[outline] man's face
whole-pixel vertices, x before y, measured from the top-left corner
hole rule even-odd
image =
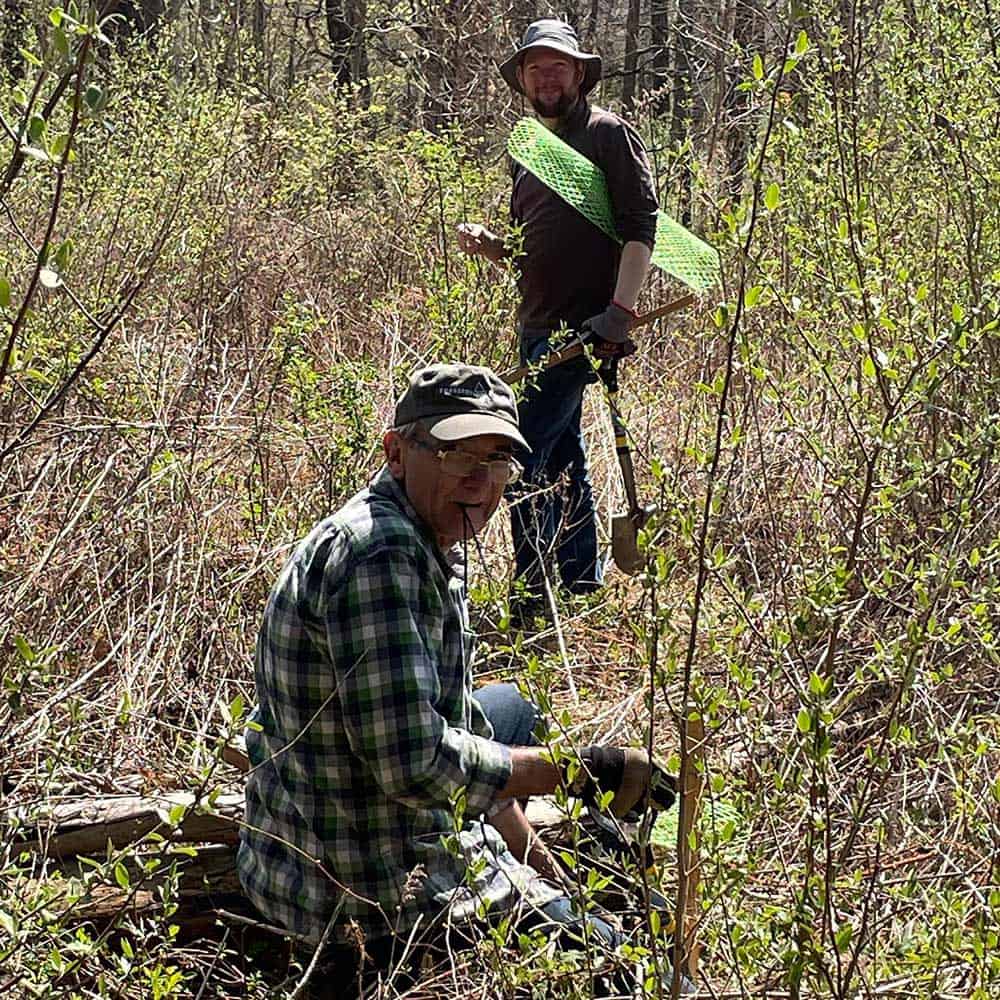
[[[528,50],[517,69],[517,76],[523,90],[538,115],[543,118],[552,119],[560,118],[569,111],[578,99],[584,74],[583,63],[554,50],[538,48]]]
[[[512,456],[512,443],[501,435],[479,435],[451,443],[439,443],[423,431],[418,432],[416,440],[405,441],[394,431],[389,431],[383,442],[390,472],[402,485],[407,496],[417,513],[433,533],[442,550],[482,529],[496,510],[505,484],[491,480],[484,465],[477,465],[469,475],[459,476],[450,474],[443,469],[436,452],[454,449],[482,460]]]

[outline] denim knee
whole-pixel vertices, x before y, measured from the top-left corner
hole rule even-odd
[[[542,720],[541,713],[536,705],[523,697],[514,683],[493,683],[478,689],[473,696],[494,729],[494,739],[509,746],[533,746],[539,743],[538,735]]]

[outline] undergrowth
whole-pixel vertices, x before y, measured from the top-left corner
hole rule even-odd
[[[570,739],[646,743],[703,782],[700,818],[690,838],[656,835],[656,879],[673,895],[679,856],[701,863],[696,908],[705,996],[1000,996],[1000,735],[997,680],[1000,565],[997,465],[1000,127],[995,32],[982,12],[892,1],[860,16],[852,35],[824,7],[790,23],[741,84],[757,117],[741,199],[689,148],[698,218],[725,261],[724,285],[680,319],[661,325],[624,369],[622,390],[644,496],[659,507],[644,536],[650,571],[631,580],[613,572],[602,601],[560,605],[561,648],[499,641],[484,649],[481,677],[515,677],[558,718]],[[170,838],[188,811],[209,811],[240,781],[221,756],[252,702],[252,649],[264,598],[293,542],[375,472],[395,393],[417,364],[442,358],[514,367],[511,277],[456,252],[457,221],[503,218],[507,201],[501,137],[413,131],[394,112],[393,83],[372,79],[369,107],[317,77],[278,99],[181,76],[148,50],[110,57],[91,22],[54,16],[25,78],[0,87],[4,124],[0,273],[0,623],[2,852],[0,856],[0,984],[13,996],[286,996],[301,982],[308,957],[232,926],[192,928],[177,881],[188,856]],[[165,813],[160,831],[72,867],[19,839],[38,814],[72,798],[196,789],[194,805]],[[411,994],[586,996],[582,979],[532,943],[492,939]],[[499,516],[475,556],[474,605],[481,626],[504,632],[509,543]],[[596,393],[585,408],[594,477],[603,512],[623,508],[607,417]],[[648,304],[681,291],[655,277]],[[694,720],[705,725],[704,743],[678,742]],[[652,144],[666,143],[659,121],[639,122]]]

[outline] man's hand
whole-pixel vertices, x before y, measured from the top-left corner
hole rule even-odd
[[[643,750],[596,746],[584,747],[580,752],[580,764],[573,778],[569,781],[570,765],[565,768],[568,791],[589,805],[596,803],[601,796],[608,792],[613,792],[611,810],[615,816],[622,817],[646,797],[649,786],[651,771],[648,755]]]
[[[506,255],[506,248],[503,239],[480,224],[463,222],[457,226],[457,241],[460,250],[471,255],[482,256],[495,263],[503,259]]]
[[[627,335],[635,315],[613,301],[603,312],[587,319],[582,326],[582,332],[585,338],[591,340],[593,355],[602,360],[626,357],[636,352],[636,345]]]

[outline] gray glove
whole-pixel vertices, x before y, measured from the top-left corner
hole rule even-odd
[[[627,335],[634,317],[632,313],[612,302],[604,312],[588,319],[582,324],[582,334],[591,342],[593,355],[601,360],[607,360],[626,357],[636,352],[636,345]]]
[[[628,333],[632,322],[635,317],[632,313],[613,302],[602,313],[589,318],[583,324],[583,331],[588,331],[601,340],[616,344],[624,344],[628,339]]]

